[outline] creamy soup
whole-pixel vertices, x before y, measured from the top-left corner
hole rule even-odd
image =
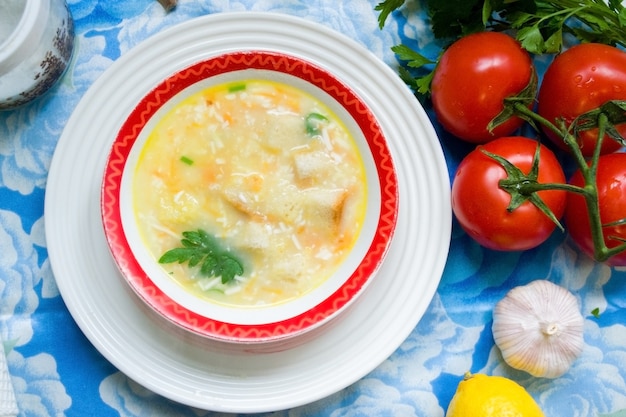
[[[201,229],[213,236],[227,249],[243,260],[244,273],[224,285],[219,277],[202,276],[198,267],[191,267],[186,263],[161,264],[176,282],[198,295],[214,302],[240,306],[270,305],[291,300],[312,290],[334,273],[355,244],[365,216],[367,193],[363,164],[353,139],[341,121],[318,100],[294,87],[268,80],[248,80],[208,88],[187,98],[166,114],[150,134],[139,158],[133,182],[135,212],[141,236],[156,260],[168,250],[181,246],[182,232]]]

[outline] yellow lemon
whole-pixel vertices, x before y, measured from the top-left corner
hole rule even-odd
[[[507,378],[499,376],[490,376],[482,374],[468,374],[459,384],[447,410],[446,417],[544,417],[543,413],[535,401],[524,388],[515,382]]]

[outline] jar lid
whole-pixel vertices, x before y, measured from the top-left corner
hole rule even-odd
[[[0,76],[9,72],[27,58],[32,55],[39,45],[41,39],[46,26],[50,9],[49,1],[35,0],[27,0],[21,17],[13,31],[5,41],[0,44]]]

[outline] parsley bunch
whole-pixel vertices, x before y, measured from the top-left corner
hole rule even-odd
[[[573,36],[581,42],[594,42],[615,46],[626,47],[626,9],[619,0],[433,0],[424,0],[433,33],[436,38],[452,42],[468,34],[485,30],[510,31],[527,51],[534,54],[558,53],[562,49],[565,36]],[[405,45],[395,45],[392,49],[408,68],[413,70],[436,64],[438,58],[427,58]],[[415,76],[406,68],[400,68],[399,73],[402,79],[418,93],[425,96],[429,94],[432,71],[428,71],[425,75]],[[386,20],[391,13],[403,6],[406,0],[383,0],[374,9],[380,12],[378,18],[380,28],[383,28]]]
[[[582,42],[594,42],[626,47],[626,10],[620,0],[450,0],[443,2],[439,0],[424,0],[435,38],[454,40],[473,32],[489,29],[501,31],[513,30],[524,48],[533,54],[557,53],[562,49],[564,35],[571,34]],[[384,0],[375,7],[379,13],[379,25],[382,29],[389,14],[402,6],[406,0]]]

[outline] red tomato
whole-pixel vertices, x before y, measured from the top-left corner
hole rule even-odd
[[[626,154],[622,153],[614,153],[599,157],[596,181],[598,192],[600,218],[603,225],[626,218]],[[568,193],[565,215],[565,224],[570,235],[584,253],[594,258],[594,250],[585,200],[582,196],[574,193]],[[626,240],[626,226],[608,226],[603,229],[605,243],[608,248],[614,247],[623,242],[611,237],[613,236]],[[625,266],[626,262],[626,252],[623,252],[608,259],[607,264]],[[577,170],[570,180],[571,184],[580,186],[584,184],[581,172]]]
[[[481,32],[466,36],[455,42],[443,53],[435,70],[431,86],[433,108],[438,120],[446,130],[459,138],[472,143],[485,143],[498,137],[509,135],[522,125],[523,121],[516,117],[512,117],[489,133],[487,126],[503,109],[503,99],[517,95],[529,85],[534,69],[531,58],[516,40],[505,34],[497,32]]]
[[[568,125],[578,116],[596,108],[610,100],[626,100],[626,53],[614,47],[601,44],[586,43],[574,46],[557,56],[547,69],[542,81],[538,96],[538,113],[545,118],[552,122],[562,116]],[[597,129],[592,129],[581,133],[578,139],[584,156],[591,156],[597,141]],[[603,140],[602,153],[612,153],[621,147],[616,141],[607,138]],[[545,130],[546,135],[560,147],[567,149],[566,145],[560,137],[552,132]],[[618,130],[622,135],[626,135],[626,124],[618,126]]]
[[[483,153],[482,149],[503,157],[526,174],[530,171],[538,142],[524,137],[513,136],[498,139],[477,147],[462,160],[455,175],[452,187],[452,208],[457,219],[467,234],[483,246],[492,249],[506,251],[526,250],[537,246],[546,240],[556,227],[554,223],[532,203],[527,201],[510,213],[507,209],[511,199],[511,195],[499,187],[499,181],[508,176],[501,164]],[[561,166],[552,151],[541,144],[537,182],[542,183],[565,183],[565,177]],[[566,192],[550,190],[537,193],[558,219],[564,213],[566,198]]]

